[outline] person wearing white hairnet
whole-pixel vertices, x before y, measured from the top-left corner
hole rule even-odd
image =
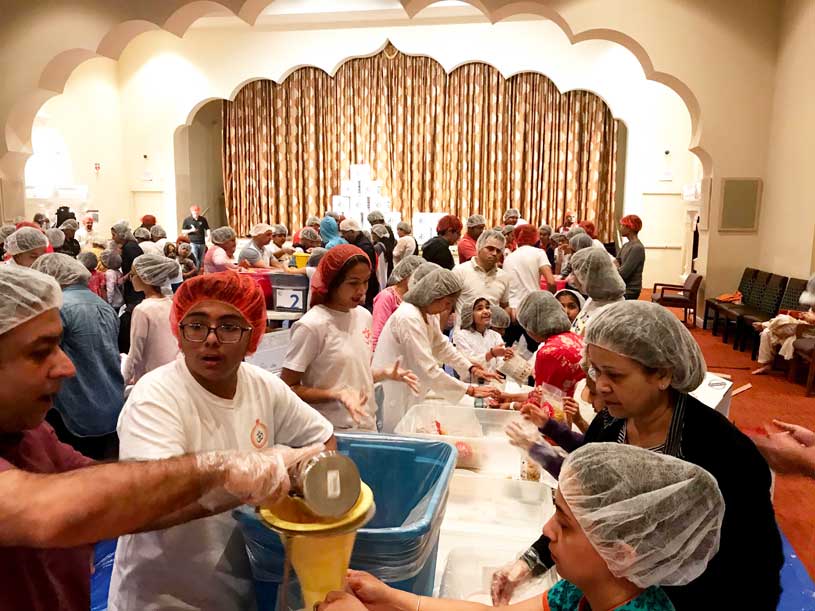
[[[272,241],[273,233],[273,227],[265,223],[259,223],[251,227],[249,234],[251,239],[241,250],[238,257],[238,264],[254,268],[268,269],[273,268],[282,270],[283,266],[277,260],[273,258],[267,247]]]
[[[485,229],[486,224],[486,220],[483,215],[475,214],[467,218],[465,224],[466,232],[457,245],[459,263],[464,263],[476,256],[478,250],[477,245],[477,241]]]
[[[372,330],[372,349],[375,350],[379,337],[386,322],[401,304],[403,296],[408,290],[410,279],[414,272],[425,263],[424,259],[416,255],[409,255],[395,266],[387,281],[387,288],[379,293],[374,299]]]
[[[8,262],[10,264],[25,267],[31,267],[35,260],[45,253],[49,245],[48,239],[42,230],[31,227],[22,227],[11,234],[4,240],[4,248],[6,253],[11,256]]]
[[[495,373],[503,362],[503,358],[512,359],[513,351],[506,347],[503,337],[491,328],[492,318],[492,307],[488,298],[484,297],[477,297],[469,306],[465,306],[462,310],[460,328],[453,331],[452,340],[457,349],[466,357],[474,362],[480,363],[484,370]],[[468,376],[462,379],[467,382],[475,381]]]
[[[320,217],[311,214],[306,220],[302,228],[295,232],[292,238],[292,244],[294,249],[302,248],[302,233],[303,229],[311,229],[317,232],[318,236],[320,231]],[[319,244],[315,246],[321,246],[321,239]],[[304,252],[308,250],[309,249],[305,249]]]
[[[122,258],[120,254],[114,250],[105,249],[100,255],[99,259],[104,269],[105,299],[118,313],[124,303],[123,292],[122,294],[123,276],[121,270],[122,262]]]
[[[303,253],[310,253],[315,248],[322,247],[322,240],[318,229],[306,226],[299,233],[299,241],[293,244],[295,251]]]
[[[462,282],[452,271],[441,269],[432,269],[410,288],[403,298],[402,303],[387,321],[381,333],[373,359],[373,369],[386,367],[398,360],[418,377],[419,385],[418,393],[414,393],[405,385],[388,379],[382,383],[384,398],[383,431],[390,433],[412,405],[420,403],[430,390],[456,404],[466,395],[477,397],[497,396],[497,390],[491,387],[469,385],[448,375],[437,363],[442,362],[452,367],[463,377],[497,379],[496,375],[483,370],[481,365],[464,357],[443,335],[437,321],[433,316],[452,310],[462,289]]]
[[[59,253],[42,255],[31,268],[55,278],[64,292],[60,313],[63,329],[63,335],[60,346],[72,361],[76,370],[75,377],[65,382],[55,399],[55,411],[46,416],[61,440],[87,456],[97,459],[115,459],[118,454],[118,439],[115,432],[117,420],[124,401],[118,344],[119,320],[113,308],[89,289],[88,282],[92,276],[84,265],[72,257]]]
[[[684,459],[709,471],[716,479],[725,499],[727,510],[724,520],[720,550],[703,575],[686,586],[672,588],[667,592],[678,611],[706,608],[771,610],[776,608],[780,592],[779,572],[783,562],[780,538],[776,524],[770,494],[770,471],[754,444],[722,415],[689,395],[704,381],[706,366],[700,348],[689,331],[672,312],[656,304],[639,301],[625,301],[608,306],[596,315],[589,324],[585,338],[586,347],[584,365],[595,382],[596,390],[606,409],[592,421],[585,435],[585,443],[612,442],[628,444]],[[509,592],[532,573],[552,566],[547,541],[543,536],[525,555],[526,570],[520,565],[503,569],[497,577]],[[744,575],[750,575],[750,588],[744,588]]]
[[[178,353],[178,343],[170,325],[170,316],[173,300],[172,295],[166,296],[161,289],[179,272],[179,265],[176,260],[157,254],[146,254],[139,257],[134,261],[131,276],[135,288],[145,294],[145,298],[133,311],[130,330],[130,350],[124,362],[123,371],[124,380],[127,385],[135,384],[143,375],[175,359]]]
[[[572,330],[579,335],[584,335],[590,319],[607,306],[624,300],[625,284],[618,271],[605,249],[590,247],[581,250],[573,255],[570,261],[571,269],[571,275],[575,288],[583,294],[588,295],[587,301],[572,324]]]
[[[412,255],[419,255],[419,250],[418,243],[412,235],[412,226],[404,221],[397,223],[397,231],[398,239],[394,251],[394,265],[398,264],[406,257]]]
[[[4,225],[0,227],[0,263],[4,260],[6,252],[4,247],[5,239],[17,230],[15,225]]]
[[[207,249],[204,259],[203,266],[204,273],[214,273],[229,270],[237,270],[239,266],[233,259],[236,247],[237,236],[234,230],[227,226],[223,226],[211,231],[210,238],[213,245],[212,248]]]
[[[501,255],[506,244],[506,240],[501,233],[493,230],[483,232],[477,240],[477,255],[465,263],[461,263],[455,266],[453,272],[462,284],[461,297],[456,305],[457,327],[465,303],[472,303],[476,297],[486,296],[492,304],[505,308],[510,316],[514,316],[509,305],[510,283],[510,276],[498,265]]]
[[[151,241],[155,244],[156,249],[159,253],[164,254],[165,245],[167,244],[167,232],[161,225],[155,225],[150,228]]]
[[[620,444],[591,444],[575,451],[564,462],[555,499],[555,513],[544,526],[560,580],[543,594],[512,604],[503,598],[495,606],[514,611],[582,611],[588,609],[626,611],[677,611],[670,595],[672,590],[694,581],[713,561],[720,547],[723,517],[727,508],[722,493],[713,476],[702,468],[679,459]],[[365,572],[351,571],[347,578],[348,592],[333,592],[317,607],[317,611],[361,611],[366,608],[415,609],[426,611],[485,611],[494,607],[467,601],[434,599],[394,589]],[[710,606],[708,599],[698,599],[695,609],[732,608]]]
[[[51,228],[44,231],[49,243],[52,247],[53,251],[56,252],[61,248],[65,241],[65,235],[61,229],[57,228]]]
[[[223,451],[185,454],[162,460],[116,462],[99,464],[57,440],[52,426],[43,420],[60,390],[76,373],[74,365],[59,346],[63,330],[59,311],[64,295],[54,278],[30,269],[13,266],[0,266],[0,428],[4,434],[0,453],[0,562],[4,572],[3,607],[10,609],[58,609],[62,611],[85,611],[89,608],[93,543],[138,531],[151,531],[225,511],[229,505],[205,508],[201,499],[211,491],[228,492],[232,508],[243,502],[255,503],[284,496],[290,487],[286,466],[304,458],[304,451],[245,448],[241,451]],[[320,446],[309,449],[306,457],[320,450]],[[37,500],[37,510],[32,510],[32,501]]]
[[[295,251],[290,241],[288,241],[288,228],[284,225],[280,224],[272,225],[272,243],[267,247],[273,257],[284,267],[288,267],[291,259],[291,256]]]
[[[509,208],[505,213],[503,217],[503,224],[506,225],[518,226],[529,223],[521,217],[520,211],[516,208]]]
[[[507,329],[511,323],[510,318],[504,309],[492,304],[490,307],[491,313],[491,329],[495,331],[503,338]]]
[[[76,233],[79,229],[79,224],[76,220],[71,218],[64,221],[58,228],[62,231],[65,237],[63,244],[58,248],[54,247],[54,252],[64,254],[75,258],[81,250],[81,244],[75,237]]]

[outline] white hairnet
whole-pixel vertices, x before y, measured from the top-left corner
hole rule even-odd
[[[483,295],[470,300],[462,306],[460,325],[462,329],[469,329],[473,327],[474,309],[477,302],[482,300],[487,301],[487,305],[491,305],[488,297]]]
[[[594,300],[611,300],[618,299],[625,294],[625,284],[618,271],[605,249],[590,247],[577,252],[569,259],[577,288]]]
[[[570,289],[561,289],[554,294],[555,299],[557,299],[562,295],[569,295],[575,298],[580,309],[582,309],[585,305],[585,300],[584,296],[577,291]]]
[[[120,268],[122,264],[122,260],[120,255],[116,252],[112,250],[105,250],[100,254],[100,258],[102,263],[106,268],[115,270]]]
[[[315,242],[321,242],[321,237],[318,231],[311,227],[307,226],[301,230],[300,235],[301,240],[307,240]]]
[[[505,222],[508,218],[515,217],[520,217],[520,212],[518,209],[514,208],[509,208],[505,213],[503,218]]]
[[[486,230],[481,233],[478,239],[476,245],[478,251],[486,245],[487,240],[492,239],[497,240],[500,244],[500,248],[503,249],[506,244],[506,239],[503,233],[499,231],[493,230]]]
[[[55,279],[59,284],[63,288],[79,284],[87,284],[91,277],[90,271],[81,263],[74,258],[64,254],[58,253],[49,253],[41,256],[32,264],[31,268],[37,271],[48,275]]]
[[[56,249],[62,247],[64,244],[66,237],[64,233],[61,229],[55,228],[51,228],[44,231],[48,240],[52,247]]]
[[[397,230],[400,230],[408,234],[412,233],[412,227],[409,223],[402,221],[397,224]]]
[[[592,238],[588,234],[584,233],[579,233],[570,239],[569,242],[570,248],[575,252],[579,251],[586,248],[592,247],[593,243]]]
[[[45,234],[41,230],[30,227],[22,227],[7,237],[4,243],[4,247],[7,253],[13,256],[27,252],[39,248],[46,248],[48,245],[48,240]]]
[[[803,305],[815,306],[815,274],[807,282],[806,290],[801,294],[799,298],[799,302]]]
[[[361,231],[361,227],[359,223],[354,219],[347,219],[349,218],[343,220],[340,224],[339,228],[340,232],[351,231]]]
[[[12,330],[22,324],[51,309],[60,308],[62,304],[62,295],[60,287],[54,279],[37,271],[24,267],[12,265],[0,265],[0,293],[3,297],[0,301],[0,336]]]
[[[79,253],[76,258],[82,265],[92,273],[96,269],[98,265],[98,259],[95,253],[89,251],[85,251]]]
[[[466,227],[486,226],[486,221],[484,215],[476,214],[469,217],[466,222]]]
[[[159,225],[155,225],[150,228],[151,239],[156,240],[156,241],[165,238],[167,238],[167,234],[164,228]]]
[[[144,227],[138,227],[133,233],[134,238],[138,240],[147,241],[151,240],[151,235],[150,230]]]
[[[179,269],[179,265],[175,260],[156,253],[151,253],[138,256],[133,260],[133,269],[136,275],[149,286],[160,287],[168,283],[170,279],[178,275]]]
[[[566,234],[566,239],[570,240],[576,235],[586,232],[584,228],[580,226],[575,224],[570,228]]]
[[[539,231],[541,234],[545,233],[551,236],[553,232],[552,227],[547,224],[543,224],[539,226]]]
[[[547,338],[554,335],[568,331],[572,325],[562,307],[552,294],[547,291],[536,291],[527,295],[521,302],[518,309],[517,318],[518,322],[526,331],[535,335]]]
[[[551,234],[550,239],[553,242],[557,244],[565,240],[568,241],[564,233],[559,232],[555,232]]]
[[[288,228],[284,225],[280,224],[276,224],[272,226],[273,235],[288,235]]]
[[[64,231],[66,230],[70,230],[77,231],[79,228],[79,222],[74,219],[66,219],[58,228]]]
[[[236,233],[231,227],[227,226],[223,226],[211,231],[211,240],[213,244],[219,245],[231,240],[236,239]]]
[[[307,227],[312,227],[316,225],[319,226],[321,219],[317,216],[313,216],[313,215],[308,217],[306,221],[304,226]]]
[[[307,263],[307,267],[317,267],[320,261],[323,257],[328,251],[327,249],[321,247],[313,248]]]
[[[112,233],[117,237],[121,239],[128,239],[134,237],[130,228],[129,224],[125,221],[121,221],[111,226]]]
[[[414,255],[407,256],[395,266],[387,281],[388,286],[396,285],[403,280],[410,277],[425,261],[421,256]]]
[[[512,224],[509,224],[505,225],[501,228],[496,228],[505,236],[509,236],[513,234],[516,227],[517,226]]]
[[[0,229],[0,245],[2,245],[7,237],[16,231],[16,225],[3,225]]]
[[[383,213],[377,210],[371,212],[367,215],[367,219],[369,223],[373,225],[374,223],[381,222],[385,220]]]
[[[371,233],[379,238],[385,238],[389,236],[388,228],[384,225],[379,224],[375,225],[371,228]]]
[[[491,307],[491,328],[505,329],[510,326],[511,322],[510,318],[506,311],[498,305],[492,304]]]
[[[272,231],[273,229],[271,225],[264,223],[259,223],[252,226],[249,233],[250,237],[256,237],[264,234],[264,233]]]
[[[698,344],[688,330],[673,313],[657,304],[643,301],[625,301],[612,304],[603,308],[590,319],[585,334],[585,345],[595,345],[634,360],[646,367],[654,369],[666,369],[672,371],[671,387],[682,393],[690,393],[701,385],[705,377],[706,363]],[[584,368],[588,369],[588,363],[584,357]]]
[[[429,273],[437,269],[444,269],[437,264],[427,261],[425,261],[412,273],[408,286],[410,290]]]
[[[462,290],[463,286],[461,281],[452,271],[442,268],[431,271],[419,281],[404,295],[403,300],[418,307],[424,307],[441,298],[458,293]]]
[[[639,447],[616,443],[590,443],[569,454],[562,466],[559,481],[561,495],[590,541],[613,575],[630,581],[641,588],[657,585],[670,586],[685,585],[701,575],[719,548],[721,526],[725,509],[724,500],[715,478],[701,467],[671,456],[659,454]]]

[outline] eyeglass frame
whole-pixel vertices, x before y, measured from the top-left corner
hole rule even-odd
[[[225,322],[215,326],[206,325],[202,323],[195,322],[191,323],[182,323],[184,322],[178,324],[182,337],[186,340],[195,343],[205,343],[209,337],[211,333],[214,333],[219,343],[224,344],[236,344],[240,342],[246,332],[255,330],[251,327],[243,327],[239,325],[233,325],[242,331],[240,335],[235,341],[224,341],[219,334],[218,329],[226,324]],[[199,340],[190,339],[186,334],[185,328],[192,325],[199,325],[206,328],[207,332],[203,339]]]

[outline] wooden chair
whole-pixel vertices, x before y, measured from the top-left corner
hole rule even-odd
[[[747,337],[752,337],[752,359],[756,360],[758,353],[760,333],[755,330],[752,325],[753,322],[763,322],[775,316],[782,311],[806,311],[810,307],[801,305],[799,301],[800,296],[806,288],[807,280],[795,278],[791,278],[788,282],[778,305],[773,315],[765,317],[761,315],[756,316],[749,312],[744,314],[742,321],[744,328],[741,335],[743,344],[746,345]],[[770,305],[767,290],[765,294],[763,301]]]
[[[714,298],[707,298],[705,302],[703,321],[703,329],[707,329],[707,324],[712,313],[712,320],[713,324],[712,329],[713,335],[717,336],[717,329],[721,303]],[[742,295],[742,301],[749,295],[753,288],[754,280],[758,270],[747,267],[744,271],[738,286],[738,290]]]
[[[767,283],[772,275],[768,272],[762,271],[758,271],[753,280],[753,284],[750,291],[744,295],[743,304],[719,304],[719,320],[724,321],[723,340],[724,343],[728,343],[729,333],[729,324],[733,322],[736,333],[735,342],[737,339],[739,329],[738,322],[740,315],[749,308],[758,308],[761,302]],[[714,324],[714,331],[715,333],[716,324]]]
[[[794,349],[794,355],[788,371],[788,378],[791,382],[796,380],[798,369],[798,364],[802,361],[808,365],[808,370],[805,391],[806,396],[810,396],[815,390],[815,338],[803,338],[795,341],[793,345]]]
[[[691,326],[695,326],[695,321],[697,310],[697,306],[698,292],[704,276],[694,273],[690,273],[682,286],[680,285],[658,283],[654,285],[651,297],[652,302],[657,303],[665,307],[672,308],[682,308],[684,312],[683,322],[688,323],[688,316],[689,312],[693,313],[691,320]]]

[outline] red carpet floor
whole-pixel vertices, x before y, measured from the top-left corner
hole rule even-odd
[[[730,411],[730,418],[740,429],[755,428],[770,422],[774,418],[802,425],[815,431],[815,397],[805,397],[803,383],[786,382],[786,370],[775,370],[769,375],[753,376],[750,372],[758,367],[751,359],[750,351],[740,352],[732,350],[732,338],[730,344],[724,345],[720,335],[714,338],[710,330],[693,329],[693,333],[703,351],[709,371],[731,374],[735,389],[750,382],[753,387],[733,398]],[[778,524],[791,543],[810,575],[815,580],[815,481],[797,476],[778,476],[776,480],[774,502]],[[650,295],[643,295],[642,299],[650,299]]]

